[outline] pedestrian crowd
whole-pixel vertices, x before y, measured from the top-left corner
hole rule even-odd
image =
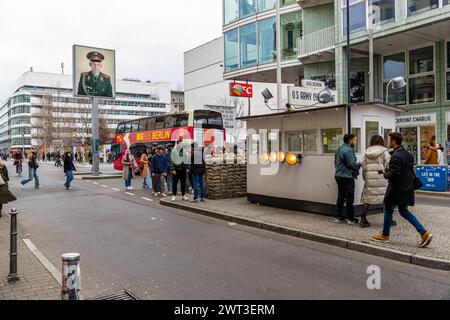
[[[351,134],[344,135],[344,143],[337,151],[335,155],[335,178],[338,186],[337,207],[335,222],[340,224],[345,223],[352,225],[358,225],[363,229],[371,226],[367,218],[370,207],[375,205],[384,206],[384,221],[382,233],[371,238],[373,241],[386,243],[390,242],[391,227],[397,225],[393,220],[393,211],[397,208],[401,216],[405,219],[416,229],[420,236],[420,247],[428,247],[433,239],[433,235],[421,224],[414,214],[410,212],[409,207],[415,206],[415,191],[424,186],[415,174],[414,167],[415,163],[414,158],[403,146],[403,136],[399,133],[390,133],[386,147],[384,138],[378,135],[373,136],[370,141],[370,147],[366,150],[363,162],[358,162],[354,150],[356,137]],[[361,173],[364,181],[361,203],[363,203],[360,221],[356,218],[354,206],[355,198],[355,181]],[[439,157],[435,143],[431,141],[426,160],[426,164],[438,163]],[[346,215],[344,215],[344,203],[346,207]]]
[[[193,202],[206,201],[206,192],[204,178],[206,165],[204,160],[205,148],[199,146],[197,143],[189,144],[180,139],[175,144],[161,145],[153,144],[151,148],[143,150],[138,160],[135,157],[130,150],[126,150],[122,159],[123,171],[123,178],[126,190],[133,190],[132,181],[138,171],[143,179],[142,188],[151,191],[155,197],[164,197],[171,196],[171,201],[176,201],[179,193],[182,200],[189,201],[190,188],[193,195]]]

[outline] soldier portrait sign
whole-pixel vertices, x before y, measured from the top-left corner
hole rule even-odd
[[[73,48],[73,80],[74,96],[82,96],[106,98],[114,98],[115,96],[116,83],[115,66],[115,51],[106,49],[74,45]]]

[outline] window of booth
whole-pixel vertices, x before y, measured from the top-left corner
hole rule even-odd
[[[354,148],[355,153],[360,154],[361,152],[361,143],[360,145],[361,137],[361,129],[359,128],[352,128],[352,133],[355,137],[354,142],[355,147]]]
[[[366,147],[367,149],[370,145],[370,141],[372,137],[379,134],[379,122],[373,121],[366,121],[365,123]]]
[[[287,134],[286,132],[287,150],[285,151],[290,152],[302,152],[303,150],[303,133],[301,132],[288,132]]]
[[[253,134],[250,136],[249,147],[249,153],[253,155],[257,155],[259,154],[260,144],[260,135],[258,134]]]
[[[304,152],[307,153],[315,153],[318,151],[317,148],[317,132],[316,130],[312,130],[310,131],[306,131],[303,133],[304,143]]]
[[[343,141],[343,129],[341,128],[338,128],[334,129],[325,129],[321,130],[322,139],[323,153],[332,153],[334,154],[338,149],[340,145]]]
[[[391,129],[384,129],[383,136],[385,144],[385,147],[388,148],[389,148],[388,141],[389,135],[394,131]]]

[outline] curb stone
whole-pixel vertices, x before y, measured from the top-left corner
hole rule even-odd
[[[193,207],[184,204],[176,203],[165,200],[160,200],[160,205],[183,210],[221,220],[228,221],[281,234],[295,237],[307,240],[326,244],[376,256],[424,267],[441,270],[450,270],[450,261],[416,255],[409,253],[381,247],[374,245],[352,241],[336,237],[313,233],[272,224],[234,216],[221,212],[201,208]]]

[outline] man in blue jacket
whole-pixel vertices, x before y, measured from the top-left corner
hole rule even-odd
[[[354,225],[359,223],[358,219],[356,219],[354,215],[355,185],[355,180],[359,172],[361,165],[357,160],[354,150],[354,142],[355,136],[351,134],[344,135],[344,143],[337,151],[335,155],[335,178],[338,186],[337,211],[335,223],[346,223]],[[343,212],[345,202],[347,207],[347,218],[344,217]]]
[[[151,159],[151,174],[153,178],[153,190],[155,196],[161,196],[166,197],[165,190],[165,179],[167,175],[168,171],[168,160],[165,154],[165,147],[161,145],[157,147],[157,151],[155,155]]]

